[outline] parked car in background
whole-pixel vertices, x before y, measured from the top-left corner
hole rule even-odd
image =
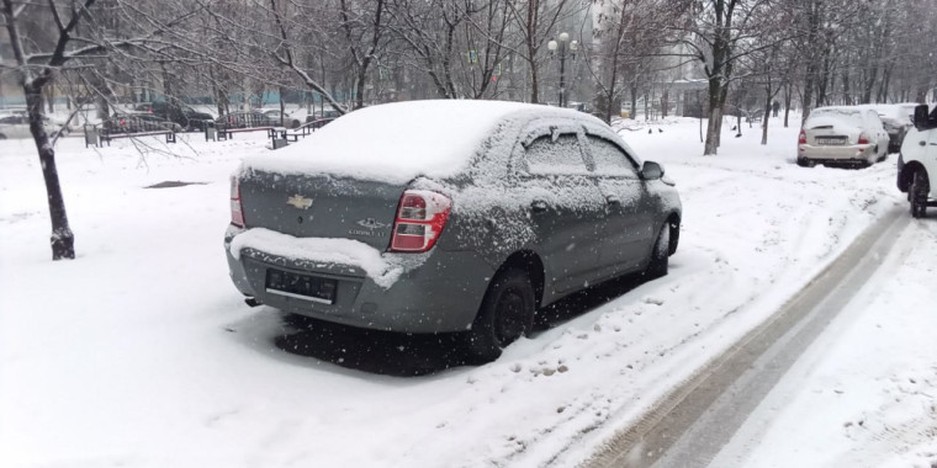
[[[937,178],[937,109],[930,113],[927,105],[917,105],[913,117],[913,126],[905,136],[898,161],[898,169],[897,184],[900,191],[907,193],[912,216],[916,218],[926,217],[927,208],[937,206],[937,186],[934,182]]]
[[[339,117],[343,114],[335,110],[331,109],[330,110],[320,111],[315,111],[311,114],[307,115],[306,119],[306,123],[308,123],[316,120],[327,119],[334,119]]]
[[[151,113],[163,119],[177,123],[182,128],[187,131],[204,131],[207,126],[211,125],[214,120],[213,116],[205,112],[200,112],[186,105],[171,106],[168,102],[162,101],[139,104],[135,107],[136,112]]]
[[[909,129],[913,126],[912,120],[914,111],[916,104],[912,103],[904,103],[902,104],[873,104],[857,107],[867,107],[873,110],[878,114],[889,137],[888,153],[899,153],[905,135]]]
[[[841,107],[822,107],[813,110],[804,123],[799,136],[797,162],[801,166],[812,166],[818,163],[829,164],[846,164],[866,167],[876,162],[887,158],[889,138],[877,113],[873,109],[851,106]]]
[[[23,116],[14,114],[9,114],[4,116],[0,116],[0,140],[5,139],[10,139],[31,138],[31,134],[27,118]]]
[[[267,110],[263,112],[276,126],[291,128],[296,128],[302,125],[302,122],[298,119],[290,117],[290,113],[282,113],[278,110]]]
[[[185,129],[179,124],[165,119],[157,115],[148,113],[132,113],[128,114],[116,114],[103,122],[103,128],[110,133],[138,133],[156,131],[166,131],[181,132]]]
[[[605,123],[587,114],[572,110],[512,102],[447,100],[406,102],[373,106],[347,114],[298,143],[261,157],[248,158],[231,179],[231,221],[224,240],[231,279],[252,305],[261,303],[292,313],[364,328],[413,333],[465,332],[468,349],[481,359],[495,359],[506,345],[530,331],[536,310],[588,286],[629,273],[643,272],[652,278],[668,273],[668,257],[677,250],[682,207],[676,190],[658,163],[640,161],[632,149]]]
[[[0,114],[0,140],[9,139],[33,138],[29,127],[29,121],[27,111],[13,111]],[[55,123],[44,115],[42,118],[47,132],[51,137],[55,137],[59,131],[67,134],[69,129]]]
[[[262,112],[258,111],[245,111],[241,112],[232,112],[220,117],[215,120],[215,125],[227,128],[240,128],[263,127],[270,127],[279,126],[279,122],[272,119]]]

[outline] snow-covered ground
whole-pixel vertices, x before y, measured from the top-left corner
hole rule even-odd
[[[856,466],[933,468],[937,462],[937,343],[933,333],[937,328],[937,280],[937,223],[930,219],[916,222],[895,240],[895,247],[889,256],[879,259],[881,266],[875,275],[800,359],[748,420],[714,462],[712,466],[803,467],[825,467]]]
[[[678,120],[621,131],[644,159],[661,161],[680,189],[685,215],[680,247],[667,278],[622,288],[621,294],[512,345],[498,361],[479,367],[459,366],[426,374],[425,362],[445,367],[447,350],[430,343],[375,336],[337,328],[308,335],[284,327],[281,315],[272,309],[246,307],[228,278],[221,238],[229,218],[228,177],[243,157],[266,153],[264,138],[239,135],[233,141],[205,143],[195,133],[168,147],[156,140],[122,141],[101,150],[85,149],[76,137],[58,142],[59,167],[78,253],[76,261],[50,262],[48,217],[40,169],[31,141],[0,141],[0,465],[14,467],[185,466],[574,466],[617,428],[635,420],[656,398],[771,314],[882,213],[905,206],[894,185],[894,158],[865,170],[803,169],[792,163],[798,128],[783,129],[775,119],[768,147],[759,145],[760,131],[745,126],[739,139],[727,127],[719,157],[701,157],[698,120]],[[830,337],[799,377],[806,383],[745,465],[800,465],[802,461],[838,464],[874,444],[896,464],[935,459],[922,439],[893,437],[896,424],[933,432],[935,386],[933,315],[937,225],[932,216],[895,241],[916,245],[911,254],[895,254],[875,281],[882,286],[837,321],[845,338]],[[416,360],[418,376],[400,377],[398,361]],[[145,189],[164,180],[200,183],[175,188]],[[843,458],[826,458],[833,443]]]

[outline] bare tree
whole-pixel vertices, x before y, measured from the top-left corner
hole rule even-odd
[[[26,99],[30,130],[38,151],[47,193],[52,226],[51,243],[53,260],[75,258],[74,235],[70,229],[55,161],[55,153],[43,120],[42,92],[52,80],[55,72],[79,54],[88,54],[94,51],[76,50],[68,48],[73,39],[76,28],[95,1],[87,0],[82,4],[73,4],[69,17],[63,17],[54,3],[50,3],[47,12],[26,11],[32,6],[27,3],[2,0],[4,22],[11,44],[15,62],[15,69]],[[28,14],[34,15],[48,13],[58,32],[58,38],[50,52],[40,55],[29,51],[20,25]]]
[[[527,63],[530,88],[529,102],[540,103],[539,75],[540,67],[542,58],[540,53],[552,34],[556,32],[555,28],[563,19],[576,13],[575,2],[564,0],[549,1],[545,0],[521,0],[511,3],[511,14],[521,39],[521,44],[517,55]]]
[[[192,44],[186,41],[181,31],[187,30],[185,24],[199,8],[178,4],[156,6],[149,2],[131,3],[118,0],[69,0],[40,2],[30,1],[2,0],[0,11],[12,48],[12,62],[0,61],[0,68],[15,74],[25,96],[30,129],[40,159],[49,207],[52,230],[50,242],[53,260],[75,258],[74,235],[69,225],[63,194],[57,171],[54,146],[58,132],[46,127],[43,105],[44,94],[56,79],[84,85],[60,88],[72,92],[81,89],[99,96],[113,97],[117,87],[132,91],[125,76],[113,71],[120,68],[111,64],[119,61],[129,67],[133,64],[164,63],[176,59],[184,62],[187,51],[193,51]],[[51,31],[48,39],[36,31]]]
[[[691,51],[691,55],[701,62],[708,82],[708,98],[707,115],[709,119],[705,140],[704,155],[716,155],[720,142],[723,116],[726,102],[738,60],[752,52],[751,39],[759,34],[764,22],[769,20],[768,15],[763,14],[771,5],[770,0],[699,0],[694,11],[688,16],[684,31],[687,35],[681,43]]]
[[[625,90],[630,91],[632,119],[636,113],[636,103],[640,87],[649,83],[651,75],[668,66],[659,60],[666,54],[665,47],[677,38],[671,36],[679,19],[683,17],[689,2],[681,1],[644,0],[606,1],[600,0],[595,5],[599,10],[594,16],[597,22],[594,32],[594,41],[589,62],[592,66],[597,92],[597,108],[604,113],[604,121],[609,122],[613,112],[613,103],[618,102]]]
[[[344,114],[349,110],[337,101],[333,95],[328,91],[323,83],[316,79],[309,69],[304,68],[297,55],[296,50],[300,48],[301,42],[294,39],[293,30],[304,31],[306,26],[302,23],[287,19],[295,16],[302,17],[299,13],[302,9],[302,5],[295,4],[273,0],[269,0],[269,9],[268,13],[272,18],[278,40],[274,47],[272,55],[278,63],[294,73],[302,82],[306,86],[324,98],[338,112]],[[367,66],[364,66],[364,74],[367,70]],[[369,65],[371,59],[367,58]]]
[[[393,30],[396,36],[413,55],[412,67],[429,76],[438,96],[442,98],[453,99],[463,97],[456,80],[455,66],[463,60],[477,60],[477,51],[472,54],[467,50],[463,52],[459,46],[459,31],[469,23],[472,16],[485,9],[485,5],[480,6],[469,0],[452,1],[448,0],[393,0],[391,14],[394,18]]]
[[[339,0],[341,21],[341,25],[349,52],[353,63],[355,86],[355,109],[363,107],[365,95],[365,87],[368,77],[369,67],[374,60],[381,44],[386,28],[383,22],[385,7],[385,0],[372,0],[364,2],[356,2],[352,0]]]

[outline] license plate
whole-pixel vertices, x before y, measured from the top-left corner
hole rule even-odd
[[[268,293],[326,304],[334,304],[337,287],[337,280],[308,275],[299,274],[275,269],[268,269],[266,275],[266,289]]]
[[[845,144],[846,140],[842,138],[834,137],[816,137],[816,141],[818,145],[832,145],[830,146],[836,145],[840,146]]]

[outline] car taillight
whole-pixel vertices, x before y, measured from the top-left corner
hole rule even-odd
[[[798,144],[806,144],[807,142],[807,140],[805,130],[802,129],[800,132],[799,137]]]
[[[400,199],[393,228],[390,251],[401,252],[426,252],[434,247],[448,220],[451,209],[451,200],[447,197],[436,192],[420,190],[406,190]]]
[[[241,202],[239,184],[239,179],[234,175],[231,179],[230,205],[231,213],[231,224],[240,227],[245,227],[245,222]]]
[[[868,139],[865,134],[860,134],[858,141],[858,144],[868,144],[870,143]]]

